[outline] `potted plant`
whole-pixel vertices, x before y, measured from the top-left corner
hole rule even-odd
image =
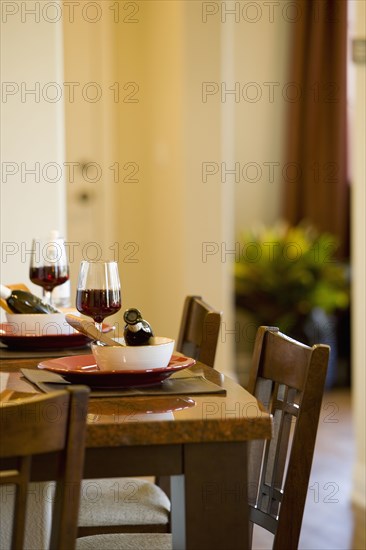
[[[311,226],[304,223],[294,227],[281,222],[272,227],[262,227],[240,233],[240,255],[235,263],[235,296],[237,308],[249,312],[258,325],[263,324],[277,326],[288,335],[301,339],[311,345],[316,342],[327,343],[331,341],[334,353],[335,349],[334,323],[333,316],[336,311],[346,308],[349,303],[349,291],[347,267],[336,260],[337,239],[329,233],[319,233]]]

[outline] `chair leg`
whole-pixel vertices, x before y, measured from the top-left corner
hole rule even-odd
[[[249,545],[249,549],[253,548],[252,547],[253,541],[253,528],[254,526],[252,522],[249,522],[248,533]]]

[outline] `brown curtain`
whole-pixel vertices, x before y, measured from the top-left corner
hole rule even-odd
[[[296,0],[297,11],[294,15],[289,81],[287,85],[288,117],[288,136],[284,201],[284,216],[292,225],[307,220],[320,231],[332,232],[340,241],[339,255],[344,258],[349,256],[349,187],[347,179],[347,89],[346,85],[347,53],[347,0]]]

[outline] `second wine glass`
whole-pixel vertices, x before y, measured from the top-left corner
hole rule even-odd
[[[82,261],[80,267],[76,295],[76,307],[79,312],[93,318],[95,325],[98,330],[102,331],[102,323],[105,318],[118,312],[121,307],[121,288],[117,262],[112,261],[108,262],[94,261]]]
[[[47,304],[52,304],[52,292],[55,287],[63,284],[69,280],[69,270],[64,239],[58,236],[58,232],[54,231],[48,240],[33,239],[31,259],[29,274],[30,280],[35,284],[42,287],[43,291],[43,298]]]

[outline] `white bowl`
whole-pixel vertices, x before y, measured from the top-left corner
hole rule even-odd
[[[145,371],[160,368],[164,368],[169,364],[173,351],[175,342],[173,339],[162,337],[151,337],[149,345],[139,346],[101,346],[96,344],[92,344],[92,352],[96,362],[100,370],[124,370],[129,371],[138,370]]]
[[[7,323],[12,326],[12,334],[18,336],[36,336],[59,335],[70,335],[76,332],[66,321],[64,313],[40,314],[28,314],[6,313]]]

